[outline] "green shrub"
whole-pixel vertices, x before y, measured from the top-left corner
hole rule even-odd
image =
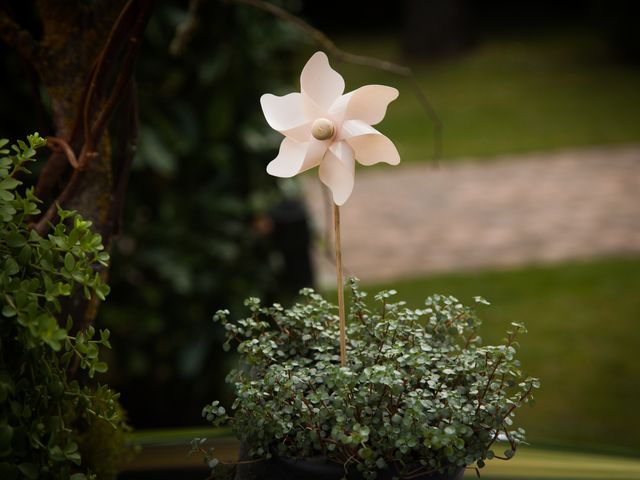
[[[93,378],[95,373],[106,371],[107,365],[99,359],[99,346],[109,347],[109,331],[98,332],[91,326],[85,331],[73,332],[73,319],[66,313],[71,297],[79,293],[87,299],[94,295],[103,300],[109,289],[101,279],[100,268],[107,265],[110,256],[104,251],[100,235],[91,232],[91,223],[72,212],[59,209],[59,220],[44,238],[28,226],[29,218],[40,213],[32,187],[21,193],[19,176],[29,173],[26,166],[35,159],[36,149],[45,145],[45,141],[36,134],[7,148],[8,140],[0,140],[0,298],[1,312],[0,335],[0,478],[9,480],[15,478],[68,479],[79,480],[94,476],[92,472],[109,470],[105,465],[90,465],[84,458],[80,442],[106,421],[114,439],[124,424],[115,393],[106,386],[92,386],[69,374],[78,368],[78,376]],[[123,449],[122,443],[118,446],[105,439],[101,448]]]
[[[357,468],[368,478],[375,478],[378,471],[390,466],[401,473],[453,472],[467,466],[484,467],[484,460],[496,457],[511,458],[517,446],[524,438],[524,429],[512,427],[515,408],[532,401],[532,392],[539,384],[538,380],[524,375],[516,358],[516,336],[526,330],[516,322],[502,345],[484,346],[477,332],[481,322],[471,308],[463,306],[455,297],[436,295],[427,298],[423,309],[408,309],[403,302],[389,303],[394,291],[382,292],[375,297],[381,304],[379,313],[367,311],[363,294],[352,281],[353,300],[348,319],[348,364],[342,368],[339,361],[337,308],[309,289],[303,290],[304,301],[287,310],[276,304],[271,308],[262,307],[257,299],[248,299],[250,317],[229,323],[227,311],[219,311],[214,318],[225,326],[228,344],[237,342],[243,365],[230,373],[226,380],[234,386],[236,395],[231,418],[217,401],[204,408],[203,417],[217,425],[230,422],[236,436],[246,445],[250,458],[269,458],[274,454],[287,457],[309,457],[321,455],[350,469]],[[503,455],[494,453],[494,445],[499,436],[510,442]]]

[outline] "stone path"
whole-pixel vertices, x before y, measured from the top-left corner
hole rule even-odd
[[[354,194],[341,209],[343,256],[346,274],[357,276],[367,283],[440,272],[488,268],[502,268],[534,263],[544,263],[621,253],[640,253],[640,145],[504,157],[489,161],[476,162],[472,160],[446,164],[439,168],[429,165],[409,165],[372,169],[358,168]],[[321,187],[317,175],[307,174],[304,180],[305,193],[316,231],[322,237],[325,214]],[[334,280],[334,267],[326,255],[317,250],[314,255],[320,284],[331,285]]]

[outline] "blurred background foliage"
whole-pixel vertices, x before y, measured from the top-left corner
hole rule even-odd
[[[114,243],[109,281],[112,292],[102,306],[95,324],[111,330],[113,350],[105,353],[110,370],[101,378],[122,394],[122,403],[134,428],[201,424],[201,407],[220,394],[231,360],[221,352],[222,334],[211,325],[211,314],[220,308],[236,309],[249,294],[275,301],[288,301],[301,287],[313,283],[308,250],[309,238],[306,213],[295,188],[284,190],[264,170],[279,146],[280,136],[265,124],[259,105],[260,95],[287,86],[294,75],[292,61],[303,40],[300,31],[264,13],[225,2],[180,2],[158,1],[146,30],[136,74],[139,88],[140,139],[128,189],[121,233]],[[0,42],[0,56],[2,60],[0,133],[10,139],[37,130],[46,137],[49,127],[48,100],[35,81],[35,77],[15,52]],[[279,4],[295,11],[296,1],[282,0]],[[190,12],[190,5],[197,5],[197,10]]]
[[[177,29],[189,22],[187,12],[169,1],[157,6],[147,30],[137,72],[139,85],[141,123],[139,153],[130,182],[122,235],[115,244],[110,283],[113,290],[107,303],[102,306],[98,323],[113,330],[113,351],[110,360],[109,382],[122,392],[122,400],[135,427],[166,426],[200,423],[200,408],[222,388],[229,357],[221,353],[221,333],[209,322],[213,311],[223,307],[234,309],[249,294],[284,302],[311,281],[305,211],[294,197],[284,195],[263,171],[279,144],[279,136],[267,127],[258,108],[260,94],[277,88],[291,76],[290,59],[300,42],[298,31],[258,11],[214,2],[203,2],[196,13],[194,35],[183,37],[183,47],[172,55],[167,52]]]

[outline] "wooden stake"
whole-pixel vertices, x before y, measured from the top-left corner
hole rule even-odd
[[[346,321],[344,301],[343,273],[342,264],[340,233],[340,213],[339,206],[334,203],[333,205],[334,221],[335,245],[336,267],[338,298],[339,314],[340,344],[340,357],[341,365],[345,367],[346,361]]]

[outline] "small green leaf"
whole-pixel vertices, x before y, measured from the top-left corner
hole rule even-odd
[[[19,265],[17,263],[12,257],[8,257],[4,265],[4,270],[7,275],[12,276],[16,274],[20,271]]]
[[[75,267],[76,263],[74,256],[69,252],[68,251],[65,255],[64,260],[64,265],[66,270],[72,273]]]
[[[8,246],[12,248],[18,248],[22,247],[26,245],[26,241],[23,237],[19,232],[13,232],[8,235],[8,236],[6,240]]]
[[[97,362],[93,365],[93,369],[97,372],[100,373],[104,373],[108,370],[108,366],[106,362]]]
[[[28,264],[31,259],[32,251],[31,247],[29,245],[25,245],[20,252],[18,256],[18,259],[22,265]]]
[[[11,190],[15,188],[21,184],[21,183],[23,183],[16,179],[10,177],[0,181],[0,190]]]
[[[0,217],[3,221],[7,222],[11,220],[12,216],[16,213],[16,209],[12,205],[8,204],[4,204],[0,203]],[[4,191],[0,191],[0,200],[13,200],[13,195],[9,193]],[[3,198],[3,193],[8,193],[10,198]]]
[[[66,455],[72,454],[78,450],[78,445],[74,442],[69,442],[65,447],[63,451]]]
[[[72,462],[77,465],[80,465],[81,463],[81,456],[79,452],[76,452],[65,456],[67,459],[68,460]]]
[[[8,202],[14,200],[15,197],[14,194],[6,190],[2,189],[0,189],[0,200],[6,201]],[[15,209],[14,212],[15,214]]]

